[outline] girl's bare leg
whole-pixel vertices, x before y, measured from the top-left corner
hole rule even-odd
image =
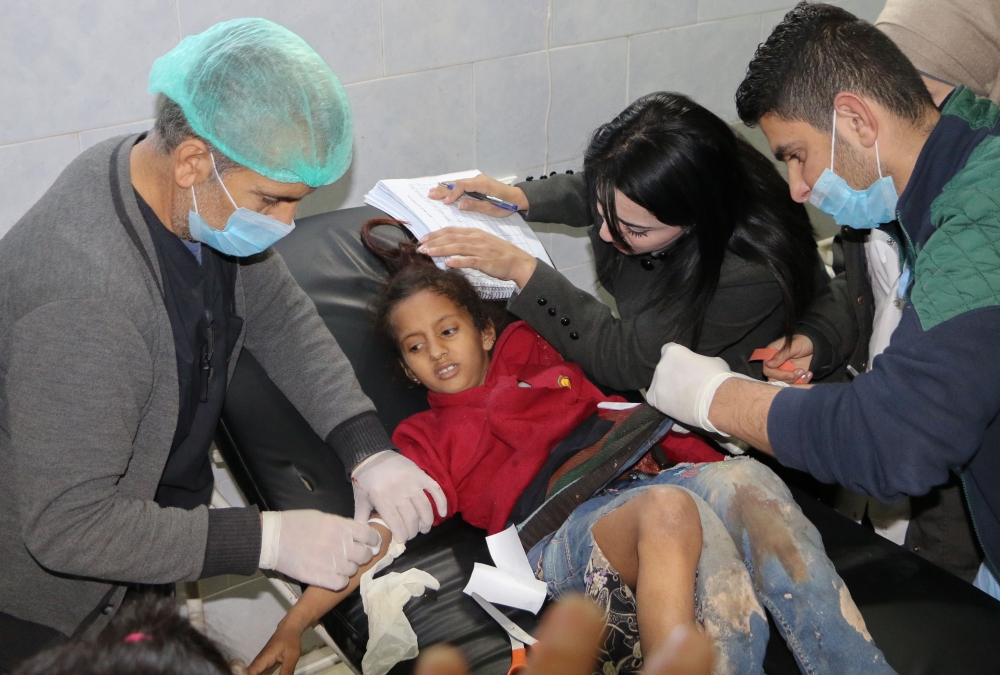
[[[595,542],[635,595],[640,638],[643,652],[648,654],[664,646],[673,628],[694,623],[695,578],[702,547],[701,523],[697,506],[684,490],[668,486],[653,486],[597,521],[591,529]]]

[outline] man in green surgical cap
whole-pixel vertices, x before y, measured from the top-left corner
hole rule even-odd
[[[431,528],[435,509],[446,514],[445,496],[436,483],[394,449],[338,345],[271,245],[293,229],[296,204],[317,187],[338,180],[351,161],[352,121],[345,92],[333,72],[300,37],[266,20],[244,19],[219,24],[183,42],[153,65],[149,92],[162,95],[153,131],[103,142],[80,155],[0,243],[0,570],[0,673],[33,652],[71,637],[97,633],[117,610],[129,584],[161,584],[272,568],[306,583],[339,590],[380,540],[365,521],[375,508],[401,541]],[[355,486],[355,521],[314,511],[258,512],[256,508],[208,509],[213,486],[209,449],[232,373],[242,349],[250,349],[270,377],[342,461]]]

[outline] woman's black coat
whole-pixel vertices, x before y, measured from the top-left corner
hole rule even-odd
[[[620,256],[621,264],[611,281],[603,285],[615,299],[620,318],[616,318],[609,307],[590,294],[580,290],[558,272],[540,261],[527,286],[511,299],[507,309],[530,324],[568,360],[580,364],[597,383],[621,391],[646,388],[651,381],[663,344],[673,341],[691,347],[689,335],[678,335],[679,318],[673,310],[662,310],[655,302],[669,256],[662,260],[649,255]],[[761,378],[761,364],[747,361],[754,349],[765,346],[781,336],[784,314],[779,286],[768,269],[726,252],[717,289],[710,304],[696,351],[702,354],[722,357],[734,371]],[[528,196],[530,209],[525,215],[528,221],[562,223],[576,227],[588,227],[598,267],[617,252],[612,245],[601,240],[587,201],[585,181],[582,172],[518,184]],[[817,278],[829,282],[815,249],[803,254],[816,256]]]

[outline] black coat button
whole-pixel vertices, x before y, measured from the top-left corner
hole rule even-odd
[[[645,270],[649,271],[653,270],[655,266],[652,260],[647,258],[643,258],[640,262],[641,267]]]
[[[563,317],[560,321],[561,325],[566,326],[570,325],[570,319],[566,317]]]
[[[112,615],[114,612],[114,607],[112,604],[108,604],[102,608],[102,614],[107,615]]]
[[[579,335],[577,331],[574,331],[570,332],[569,336],[572,340],[576,340],[579,339]]]
[[[548,309],[548,314],[551,316],[555,316],[556,314],[557,313],[555,308],[552,308]]]
[[[540,306],[543,306],[547,304],[547,300],[544,298],[538,298],[536,303]]]
[[[865,300],[864,296],[858,296],[857,299],[857,304],[861,305],[864,304]]]

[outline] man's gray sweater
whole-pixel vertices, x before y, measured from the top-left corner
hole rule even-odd
[[[173,335],[160,290],[162,283],[153,245],[134,196],[128,167],[135,136],[108,140],[82,153],[0,243],[0,612],[53,627],[66,634],[99,629],[106,620],[97,604],[118,606],[126,583],[160,584],[226,573],[248,573],[256,568],[260,550],[260,524],[256,509],[162,508],[152,501],[170,449],[178,414],[178,380]],[[271,250],[239,262],[236,285],[236,312],[246,321],[229,363],[229,378],[243,348],[249,349],[289,400],[348,467],[392,445],[339,346],[277,253]],[[96,608],[100,621],[84,621]]]

